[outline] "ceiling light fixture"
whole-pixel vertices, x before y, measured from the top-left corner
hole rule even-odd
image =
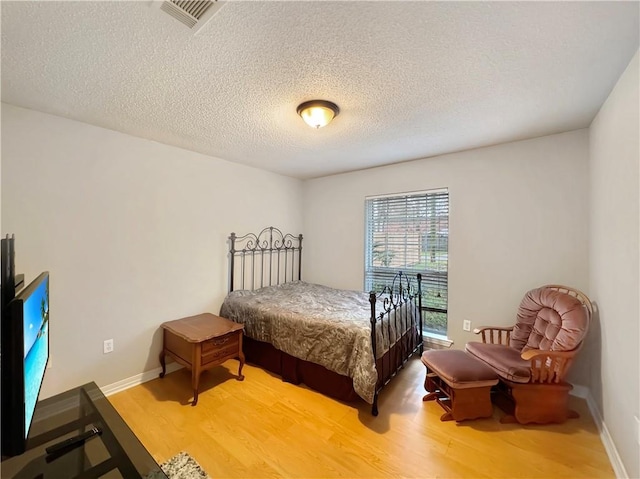
[[[297,108],[297,112],[308,125],[317,129],[325,126],[333,120],[333,118],[339,114],[339,107],[334,103],[323,100],[312,100],[300,104]]]

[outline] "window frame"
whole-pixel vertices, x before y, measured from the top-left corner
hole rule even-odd
[[[365,196],[364,286],[366,291],[375,285],[376,278],[381,279],[391,277],[401,270],[409,276],[414,284],[416,273],[422,273],[423,305],[422,309],[423,321],[423,334],[446,342],[449,323],[448,306],[448,277],[450,197],[449,188],[434,189],[369,196]],[[407,228],[411,222],[409,211],[405,213],[404,247],[405,251],[403,260],[406,266],[374,266],[374,250],[376,242],[373,236],[374,230],[380,227],[376,224],[370,224],[374,218],[372,209],[381,204],[375,205],[374,201],[389,199],[391,207],[398,207],[403,199],[424,198],[425,214],[424,218],[425,226],[428,222],[427,208],[446,207],[446,215],[433,215],[431,224],[437,223],[439,229],[441,220],[445,227],[434,233],[437,238],[442,238],[445,246],[444,251],[438,239],[438,252],[444,255],[445,260],[438,259],[436,268],[440,268],[444,263],[444,270],[438,269],[427,269],[426,258],[424,268],[407,268]],[[425,286],[429,286],[433,289],[436,284],[438,292],[444,292],[445,304],[436,306],[427,303]],[[425,315],[428,311],[444,315],[445,323],[444,331],[433,328],[427,329],[427,323]],[[417,233],[418,237],[418,265],[423,261],[423,255],[430,254],[423,249],[424,233],[420,228]],[[388,254],[390,243],[388,239],[389,230],[377,230],[386,234],[384,254]],[[402,215],[395,214],[395,219],[403,222]],[[389,263],[393,262],[394,254],[392,254]],[[395,243],[396,251],[400,243]],[[443,236],[442,230],[447,231]],[[430,276],[431,280],[425,279]],[[412,243],[415,249],[416,244]]]

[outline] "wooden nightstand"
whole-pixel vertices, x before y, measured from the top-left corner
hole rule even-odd
[[[160,378],[164,377],[166,371],[165,358],[167,354],[192,371],[192,385],[194,392],[193,406],[197,405],[198,397],[199,378],[202,371],[210,369],[222,363],[228,359],[239,358],[238,380],[243,381],[242,370],[245,360],[242,350],[243,325],[209,313],[199,315],[166,322],[161,325],[163,329],[163,348],[160,354],[160,361],[162,368]]]

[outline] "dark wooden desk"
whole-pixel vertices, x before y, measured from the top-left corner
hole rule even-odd
[[[192,385],[194,398],[191,406],[197,405],[198,397],[199,379],[202,372],[218,365],[229,359],[239,358],[238,380],[243,381],[242,370],[245,360],[242,350],[243,325],[209,313],[184,318],[163,323],[163,348],[160,354],[160,362],[162,367],[161,378],[165,376],[166,370],[165,358],[167,354],[192,371]]]
[[[102,477],[131,479],[136,478],[168,479],[159,466],[103,394],[95,383],[89,383],[82,386],[43,400],[37,403],[27,442],[26,453],[3,460],[1,466],[1,478],[25,479],[96,478]],[[46,447],[94,428],[99,428],[102,433],[57,457],[46,454]]]

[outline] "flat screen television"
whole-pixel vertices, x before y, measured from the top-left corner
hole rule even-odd
[[[49,272],[43,272],[25,288],[20,291],[6,306],[2,316],[1,340],[2,418],[2,455],[11,456],[25,452],[26,442],[49,356]]]

